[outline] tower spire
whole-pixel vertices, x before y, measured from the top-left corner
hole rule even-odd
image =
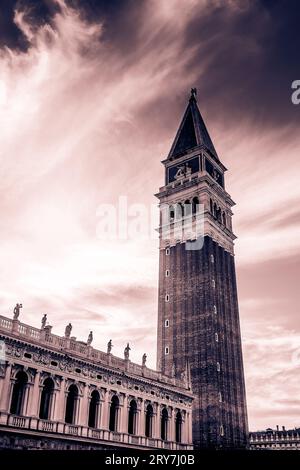
[[[169,159],[176,159],[195,148],[204,149],[208,151],[215,160],[220,161],[207,129],[197,104],[197,88],[192,88],[188,104],[168,156]]]

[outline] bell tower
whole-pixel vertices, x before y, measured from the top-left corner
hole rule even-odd
[[[190,372],[193,391],[195,396],[193,412],[193,439],[195,448],[246,448],[248,440],[248,427],[236,279],[234,256],[234,234],[232,230],[232,207],[234,203],[225,189],[224,175],[226,168],[220,161],[197,105],[196,89],[192,89],[191,96],[168,157],[162,162],[165,167],[165,183],[156,195],[160,202],[160,240],[157,365],[165,374],[178,376]]]

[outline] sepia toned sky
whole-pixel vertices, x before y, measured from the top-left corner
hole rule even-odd
[[[118,211],[119,197],[127,197],[128,205],[143,204],[148,222],[157,202],[153,195],[163,183],[163,168],[160,161],[166,157],[183,113],[192,85],[198,88],[198,103],[220,158],[227,168],[226,188],[237,204],[234,208],[234,230],[238,238],[235,246],[250,430],[284,425],[288,427],[300,426],[300,321],[299,317],[300,231],[300,107],[291,103],[291,83],[300,78],[299,54],[300,46],[299,32],[300,10],[298,1],[144,0],[97,1],[93,0],[0,0],[0,314],[10,316],[16,302],[24,303],[20,320],[38,326],[45,312],[55,334],[63,334],[66,323],[73,323],[73,335],[85,341],[91,329],[94,333],[94,346],[104,350],[109,339],[113,339],[113,354],[122,355],[127,340],[131,345],[131,358],[140,363],[143,352],[147,353],[149,366],[155,367],[158,266],[158,244],[153,226],[146,237],[100,237],[98,231],[102,204],[112,204]]]

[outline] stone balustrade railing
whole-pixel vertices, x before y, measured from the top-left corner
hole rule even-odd
[[[99,442],[117,442],[125,445],[139,446],[144,446],[148,448],[161,448],[173,450],[187,450],[192,449],[192,445],[179,443],[172,441],[166,441],[156,438],[148,438],[148,437],[119,432],[115,432],[104,429],[94,429],[84,426],[67,424],[62,422],[45,420],[33,417],[17,416],[10,414],[0,412],[0,424],[4,424],[9,427],[38,431],[45,433],[54,433],[62,437],[71,436],[75,436],[79,438],[87,438]]]
[[[72,338],[61,337],[52,333],[47,329],[39,329],[12,319],[0,315],[0,332],[12,334],[25,340],[44,345],[60,351],[68,351],[73,354],[89,360],[96,363],[101,363],[105,365],[140,376],[144,377],[181,388],[189,389],[189,384],[177,378],[163,375],[158,371],[149,368],[115,356],[93,348],[85,343]]]

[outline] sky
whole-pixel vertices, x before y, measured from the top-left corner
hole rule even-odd
[[[279,426],[300,427],[300,331],[299,308],[300,235],[299,132],[300,107],[291,102],[291,83],[300,78],[299,54],[300,46],[300,9],[298,1],[168,0],[113,0],[107,1],[85,0],[0,0],[0,19],[0,314],[11,317],[16,301],[24,304],[19,320],[39,327],[43,313],[47,314],[54,333],[62,335],[67,322],[73,323],[72,335],[83,341],[93,329],[95,347],[104,350],[112,337],[115,355],[121,355],[128,340],[131,345],[131,359],[141,363],[142,353],[147,352],[149,366],[155,367],[158,269],[158,240],[154,229],[157,218],[157,199],[153,196],[163,184],[163,167],[160,162],[167,156],[186,105],[191,87],[197,86],[199,106],[221,160],[228,169],[225,187],[237,204],[234,208],[235,249],[250,431]],[[134,212],[144,207],[147,233],[142,236],[129,229],[126,236],[102,235],[103,210],[110,206],[118,216],[122,204],[127,204],[130,223],[135,224]]]

